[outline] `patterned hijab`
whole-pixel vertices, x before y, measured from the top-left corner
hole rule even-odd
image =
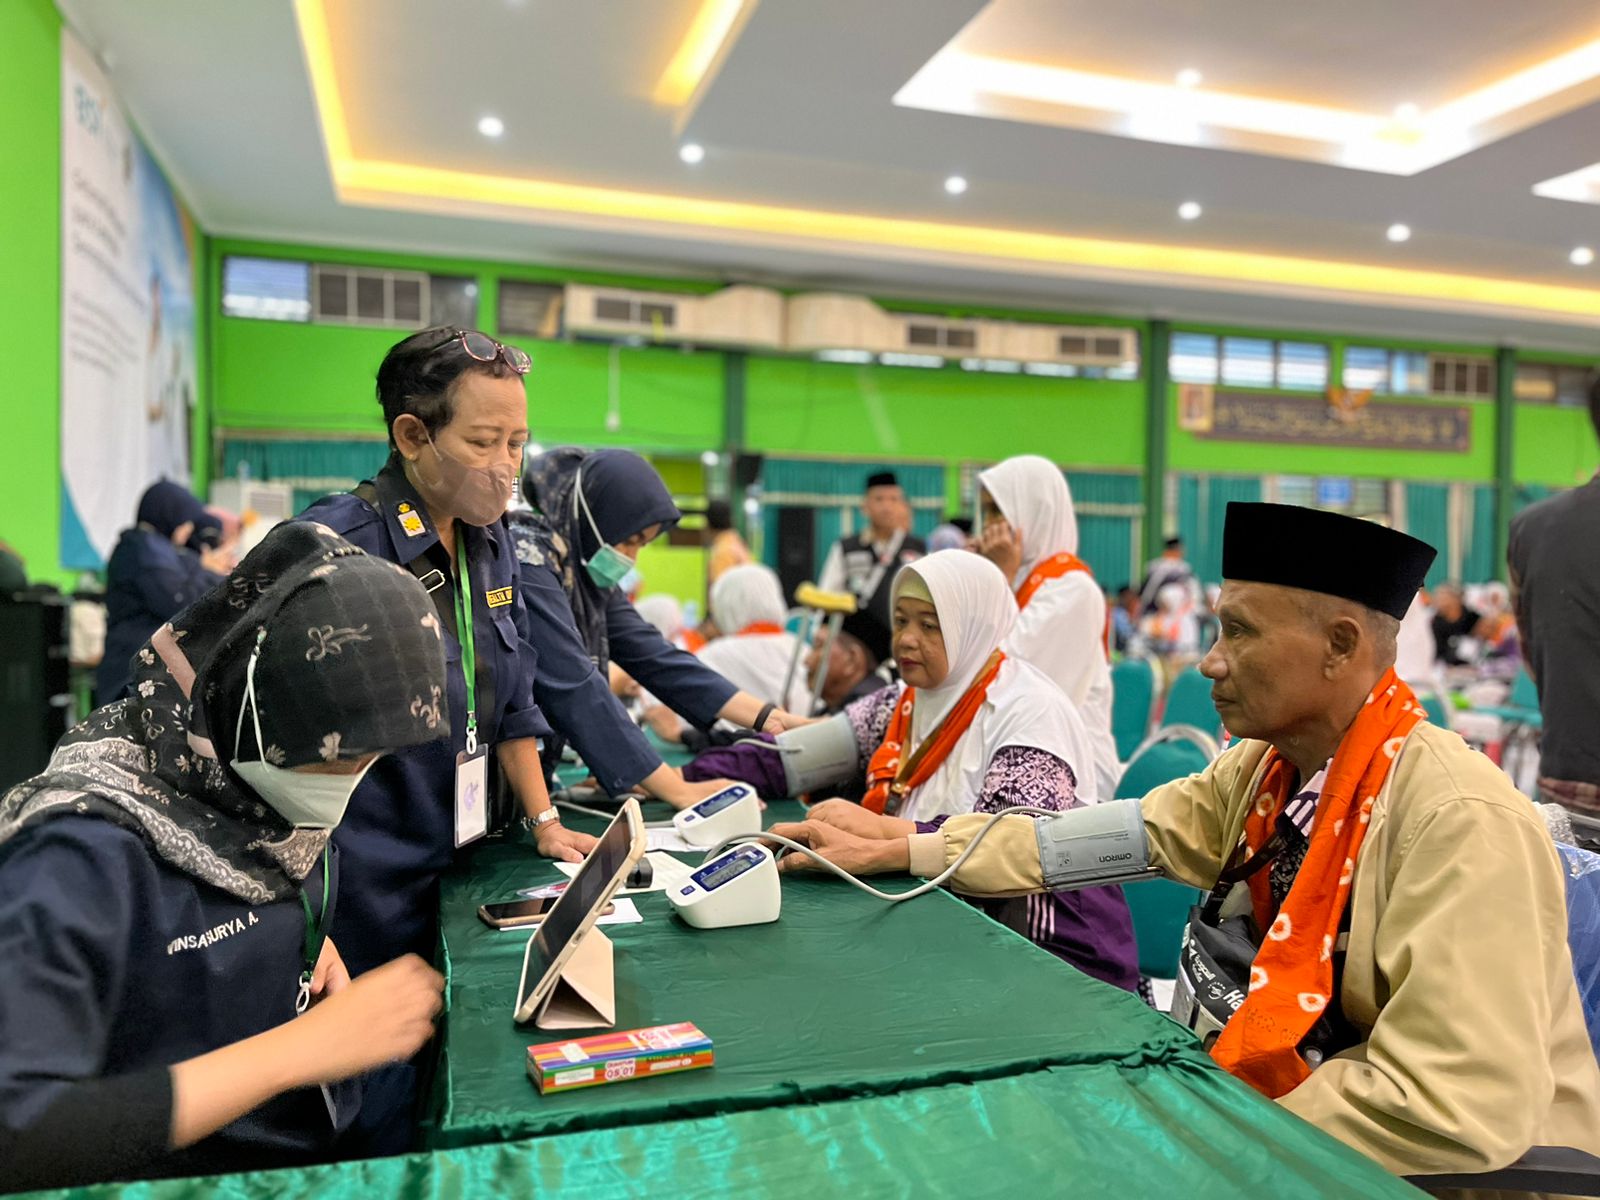
[[[60,815],[96,815],[142,835],[167,865],[250,903],[264,903],[292,896],[327,844],[328,831],[293,828],[227,768],[231,758],[262,759],[284,768],[424,744],[446,734],[444,659],[438,622],[424,589],[407,570],[367,555],[319,524],[294,522],[277,526],[226,580],[166,625],[135,655],[131,695],[96,711],[61,739],[44,773],[0,796],[0,846],[27,827]],[[234,733],[244,696],[247,665],[256,652],[255,691],[265,748],[255,747],[252,722],[243,722],[248,744],[236,754]]]
[[[519,560],[534,566],[552,565],[568,598],[576,626],[594,663],[603,668],[610,660],[605,614],[606,594],[592,582],[582,564],[598,550],[599,544],[575,501],[580,468],[584,499],[602,537],[609,543],[617,544],[657,523],[669,528],[682,518],[656,469],[640,456],[628,450],[606,449],[591,452],[575,447],[558,447],[530,459],[522,477],[522,494],[535,511],[509,514]]]

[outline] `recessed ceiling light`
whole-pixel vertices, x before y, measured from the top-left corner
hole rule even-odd
[[[951,195],[960,195],[966,192],[969,182],[961,175],[953,175],[944,180],[944,190]]]
[[[705,148],[697,142],[686,142],[679,148],[679,157],[685,164],[696,165],[703,161],[705,154]]]
[[[476,126],[481,135],[491,138],[498,138],[503,135],[505,127],[503,122],[500,118],[491,115],[482,117]]]
[[[1181,203],[1177,211],[1181,220],[1190,221],[1197,219],[1203,212],[1202,206],[1197,202],[1192,200]]]
[[[1408,123],[1414,122],[1421,117],[1421,109],[1417,104],[1408,102],[1397,106],[1394,111],[1394,116],[1397,121]]]
[[[1407,241],[1411,236],[1411,228],[1403,223],[1396,223],[1387,228],[1386,236],[1389,241],[1397,243]]]
[[[1593,249],[1587,246],[1578,246],[1569,253],[1569,261],[1575,266],[1589,266],[1595,261],[1595,253]]]
[[[1186,88],[1195,88],[1201,84],[1203,77],[1199,70],[1192,68],[1186,68],[1179,71],[1176,76],[1176,82],[1179,87]]]

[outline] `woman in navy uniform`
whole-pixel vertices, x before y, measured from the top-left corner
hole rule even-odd
[[[301,516],[327,525],[368,553],[405,567],[428,588],[444,635],[447,683],[442,695],[425,702],[450,738],[382,759],[358,789],[335,839],[344,855],[346,900],[341,909],[341,948],[353,975],[408,951],[430,956],[434,947],[438,877],[450,862],[456,845],[474,833],[464,794],[457,803],[457,756],[493,746],[544,855],[576,862],[592,847],[594,838],[564,829],[548,797],[535,739],[551,734],[531,692],[538,657],[524,640],[526,617],[517,581],[517,560],[504,518],[528,436],[526,395],[522,379],[530,365],[527,354],[475,332],[443,327],[417,332],[391,348],[377,372],[377,393],[389,431],[391,455],[379,474],[352,493],[324,497]],[[470,704],[466,679],[475,678]]]
[[[0,797],[0,1186],[6,1190],[153,1174],[192,1174],[312,1161],[337,1153],[359,1103],[358,1075],[420,1048],[441,1005],[442,978],[415,956],[392,962],[352,985],[332,940],[340,862],[329,838],[353,789],[376,755],[441,737],[411,703],[444,684],[443,647],[420,584],[315,526],[298,523],[278,528],[246,559],[240,572],[161,628],[135,656],[131,697],[98,710],[62,740],[45,772]]]
[[[147,489],[140,499],[135,526],[123,531],[107,565],[107,633],[104,653],[97,673],[96,702],[105,705],[121,696],[129,681],[131,658],[157,628],[210,590],[232,567],[230,554],[218,548],[222,522],[183,486],[163,479]]]
[[[615,795],[635,788],[683,808],[727,786],[730,780],[690,782],[660,758],[609,688],[607,667],[613,661],[665,704],[696,725],[706,727],[720,718],[775,734],[804,720],[744,692],[690,655],[672,645],[634,609],[618,583],[635,566],[639,550],[679,520],[681,515],[661,478],[644,458],[628,450],[562,447],[532,459],[523,477],[524,496],[536,511],[512,518],[530,624],[530,639],[540,658],[533,691],[563,740],[573,745],[607,793]],[[553,764],[558,749],[551,743],[548,757]]]

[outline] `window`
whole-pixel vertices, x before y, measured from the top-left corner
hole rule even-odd
[[[562,336],[565,290],[563,286],[500,279],[498,294],[497,331],[503,336],[522,336],[556,340]]]
[[[1430,373],[1430,391],[1435,395],[1458,396],[1492,397],[1495,392],[1493,364],[1489,358],[1461,355],[1430,355],[1429,359]]]
[[[429,314],[427,324],[432,326],[447,325],[463,328],[475,328],[479,327],[478,306],[478,283],[474,277],[432,275],[429,281]]]
[[[1274,502],[1368,517],[1387,515],[1389,507],[1389,485],[1387,480],[1339,477],[1277,476],[1265,479],[1263,494]]]
[[[1380,347],[1351,345],[1346,347],[1344,358],[1343,387],[1353,391],[1368,391],[1396,395],[1424,395],[1429,391],[1429,359],[1426,354],[1407,351],[1393,351]]]
[[[304,261],[225,256],[223,266],[223,286],[222,311],[225,316],[267,320],[304,322],[310,320],[310,266]]]
[[[1588,367],[1535,363],[1522,363],[1517,366],[1514,382],[1514,395],[1517,402],[1554,404],[1563,406],[1582,407],[1586,405],[1590,386],[1595,378],[1594,370]]]
[[[1221,384],[1232,387],[1271,388],[1320,391],[1327,386],[1329,351],[1324,343],[1273,340],[1262,338],[1228,336],[1220,338],[1210,335],[1178,332],[1172,336],[1169,370],[1172,381],[1182,383]]]

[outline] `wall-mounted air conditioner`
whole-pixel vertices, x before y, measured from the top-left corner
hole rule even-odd
[[[783,346],[784,302],[780,292],[747,285],[732,286],[707,295],[654,292],[570,284],[564,289],[565,330],[574,335],[613,338],[639,338],[656,342],[730,346],[755,349],[777,349]]]
[[[998,329],[998,348],[992,353],[992,357],[1038,363],[1053,363],[1076,366],[1115,367],[1139,361],[1139,344],[1137,331],[1131,329],[1035,324],[1023,322],[996,322]]]

